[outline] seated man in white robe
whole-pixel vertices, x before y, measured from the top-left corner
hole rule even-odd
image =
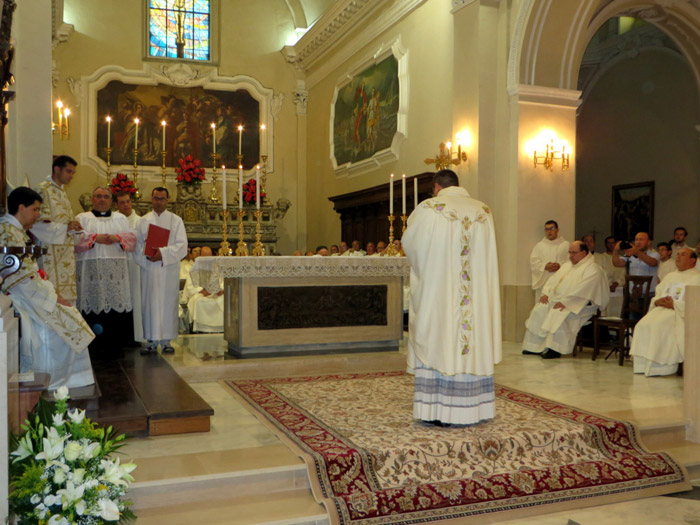
[[[605,308],[609,299],[609,290],[607,277],[601,267],[594,262],[593,255],[589,253],[587,245],[579,240],[569,244],[569,261],[561,265],[560,269],[554,273],[544,286],[539,301],[532,309],[526,324],[527,329],[523,343],[523,355],[539,355],[545,359],[559,358],[563,354],[572,354],[577,334],[583,325],[595,314],[596,310]]]
[[[21,268],[2,283],[2,292],[10,298],[20,315],[21,337],[20,342],[20,367],[22,372],[50,373],[49,389],[53,390],[61,386],[74,387],[86,386],[94,383],[91,363],[87,347],[95,336],[76,308],[56,292],[54,285],[47,279],[33,258],[24,258]],[[25,247],[29,241],[26,231],[38,220],[42,199],[38,193],[26,187],[18,187],[8,196],[8,213],[0,219],[0,244],[6,246]]]
[[[188,277],[188,282],[185,287],[191,294],[187,306],[188,313],[192,324],[192,330],[195,332],[223,332],[223,316],[224,312],[223,297],[223,290],[220,290],[215,293],[210,293],[207,289],[200,287],[193,287],[191,277]],[[201,255],[205,257],[212,256],[212,252],[211,248],[204,246],[201,251]]]
[[[677,271],[667,274],[657,287],[656,299],[652,299],[649,311],[635,326],[630,353],[633,357],[634,373],[643,373],[647,376],[671,375],[676,373],[679,363],[684,361],[685,291],[686,285],[700,285],[700,273],[696,271],[697,255],[689,248],[679,249],[676,259]]]

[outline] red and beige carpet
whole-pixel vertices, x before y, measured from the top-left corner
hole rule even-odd
[[[440,428],[412,420],[413,377],[404,373],[376,373],[233,381],[226,382],[307,464],[314,496],[327,507],[332,524],[407,524],[447,520],[484,522],[615,502],[691,489],[682,467],[666,454],[647,452],[640,444],[634,426],[497,385],[497,419],[476,426]]]

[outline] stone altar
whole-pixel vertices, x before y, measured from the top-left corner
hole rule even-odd
[[[193,284],[204,287],[214,293],[224,288],[224,327],[229,353],[236,357],[248,357],[359,352],[397,349],[403,333],[403,280],[409,278],[410,266],[406,257],[198,257],[191,272]]]

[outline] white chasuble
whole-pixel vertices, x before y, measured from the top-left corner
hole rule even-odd
[[[138,242],[134,257],[141,268],[141,301],[144,338],[150,341],[169,341],[178,336],[178,310],[180,261],[187,254],[187,239],[185,227],[180,217],[166,210],[159,215],[152,211],[142,217],[138,227]],[[162,261],[153,262],[145,258],[144,253],[145,242],[150,224],[156,225],[169,230],[168,244],[160,249]]]
[[[84,386],[94,383],[89,353],[85,350],[94,338],[93,333],[76,308],[58,304],[54,285],[41,277],[37,263],[32,258],[25,258],[19,271],[8,277],[2,284],[2,290],[13,302],[15,308],[21,316],[20,365],[23,372],[31,371],[51,374],[49,389],[54,389],[61,386],[74,387]],[[0,219],[0,245],[25,247],[29,239],[20,224],[14,216],[8,214]]]
[[[69,200],[63,187],[56,184],[50,176],[36,188],[43,200],[40,213],[40,219],[31,229],[32,233],[48,251],[40,260],[40,265],[54,285],[58,293],[65,299],[75,304],[77,297],[76,275],[73,236],[67,232],[67,226],[69,221],[73,220],[74,214]]]
[[[561,236],[551,242],[546,237],[536,244],[531,253],[530,259],[530,263],[532,278],[532,288],[535,290],[540,290],[555,272],[549,272],[545,270],[545,265],[551,262],[555,262],[561,265],[568,261],[568,248],[570,243]]]
[[[649,311],[635,326],[630,353],[634,359],[634,373],[643,373],[648,376],[659,375],[669,375],[675,373],[677,369],[677,364],[684,361],[684,349],[685,287],[689,285],[700,285],[700,275],[694,267],[684,271],[677,271],[667,274],[656,289],[656,296],[652,299]],[[662,297],[670,297],[674,300],[672,309],[656,306],[655,301]]]

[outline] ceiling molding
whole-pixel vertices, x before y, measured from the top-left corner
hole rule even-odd
[[[582,92],[578,90],[574,90],[543,86],[524,84],[519,84],[514,92],[510,93],[511,96],[517,96],[520,102],[553,106],[560,106],[572,108],[577,108],[582,102],[581,98]]]

